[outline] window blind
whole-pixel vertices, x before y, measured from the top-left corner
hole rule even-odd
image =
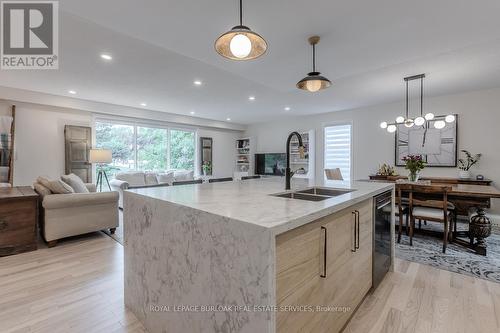
[[[351,179],[351,158],[352,154],[351,149],[351,138],[352,124],[340,124],[338,125],[326,126],[324,129],[324,169],[332,169],[339,168],[345,181]]]

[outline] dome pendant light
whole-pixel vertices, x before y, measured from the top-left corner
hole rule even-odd
[[[242,11],[242,0],[240,0],[240,5],[239,9],[240,17],[240,24],[234,27],[229,31],[220,36],[215,42],[215,50],[223,57],[233,60],[251,60],[259,57],[265,53],[267,49],[267,43],[260,35],[250,30],[250,28],[242,24],[242,20],[243,16]]]
[[[312,59],[313,57],[313,69],[306,77],[301,80],[296,84],[297,88],[311,92],[316,92],[320,90],[325,89],[331,86],[332,82],[325,77],[320,75],[321,73],[316,71],[315,60],[315,45],[319,43],[320,37],[318,36],[311,36],[308,40],[312,46],[313,54]]]

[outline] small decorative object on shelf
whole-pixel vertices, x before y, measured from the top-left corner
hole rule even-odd
[[[482,175],[477,175],[476,178],[476,180],[484,180],[484,176]]]
[[[377,175],[382,176],[396,176],[397,174],[397,173],[393,167],[386,163],[383,163],[379,168],[377,172]]]
[[[470,179],[471,177],[470,168],[479,162],[480,159],[482,155],[481,153],[473,155],[468,151],[466,150],[462,150],[460,151],[466,155],[465,159],[460,158],[458,161],[459,161],[459,177],[462,179]]]
[[[409,155],[402,158],[405,163],[405,169],[409,170],[408,180],[411,182],[415,182],[418,181],[420,171],[424,169],[426,163],[422,160],[422,156],[420,155]]]

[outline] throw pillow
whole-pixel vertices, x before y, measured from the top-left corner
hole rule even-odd
[[[35,182],[33,185],[33,186],[35,190],[42,198],[48,195],[52,194],[51,190],[40,183],[39,182]]]
[[[73,188],[74,192],[77,193],[89,193],[89,191],[80,177],[72,173],[70,174],[61,176],[62,181],[63,181]]]
[[[194,178],[194,171],[184,170],[177,170],[175,171],[174,172],[174,180],[177,181],[182,181],[193,180]]]
[[[52,193],[57,194],[67,194],[74,193],[74,192],[73,188],[64,182],[60,180],[53,180],[43,176],[41,176],[37,178],[37,182],[43,187],[47,189]]]
[[[146,172],[145,175],[145,184],[148,185],[157,185],[158,183],[157,177],[156,173],[150,172]]]
[[[166,171],[168,172],[160,173],[157,176],[157,180],[159,184],[167,184],[172,185],[172,184],[174,180],[174,172],[172,171]]]

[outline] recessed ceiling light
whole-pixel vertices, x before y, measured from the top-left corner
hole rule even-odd
[[[291,109],[291,108],[287,106],[287,107],[284,108],[285,111],[290,111]]]
[[[71,90],[68,91],[69,94],[74,94],[72,95],[76,94],[76,91],[72,90]]]
[[[139,104],[142,106],[145,107],[147,106],[147,103],[143,102]]]
[[[113,59],[111,55],[107,54],[102,54],[100,55],[102,59],[107,60],[108,60],[108,61]]]
[[[195,114],[195,111],[191,111],[190,114],[193,115]]]
[[[226,117],[226,121],[231,121],[231,118],[228,117],[227,119]]]
[[[202,85],[202,81],[198,80],[196,80],[192,83],[195,83],[193,84],[199,86]]]
[[[254,101],[255,100],[255,96],[249,96],[249,98],[247,98],[251,101]]]

